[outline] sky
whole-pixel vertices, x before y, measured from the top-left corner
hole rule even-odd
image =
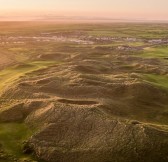
[[[50,15],[55,16],[70,16],[74,17],[78,16],[87,17],[92,17],[114,19],[140,19],[163,20],[168,20],[168,0],[0,0],[0,17],[3,18],[7,17],[24,16],[46,16]]]

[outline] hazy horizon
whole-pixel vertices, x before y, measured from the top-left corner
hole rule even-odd
[[[126,0],[124,1],[120,0],[116,1],[112,0],[91,0],[93,1],[85,0],[86,1],[80,0],[61,0],[63,1],[53,0],[48,1],[42,0],[35,0],[37,1],[29,0],[25,0],[21,1],[15,0],[0,0],[0,20],[21,20],[42,19],[49,18],[53,17],[53,19],[76,19],[80,18],[85,19],[102,19],[109,20],[113,19],[136,20],[155,20],[168,21],[168,9],[167,11],[168,1],[166,0],[148,0],[147,2],[144,0],[139,1],[135,0]]]

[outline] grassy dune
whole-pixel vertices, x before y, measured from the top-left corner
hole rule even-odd
[[[25,140],[32,135],[32,131],[25,125],[21,123],[9,123],[3,124],[1,122],[0,127],[0,142],[6,153],[11,154],[18,156],[16,157],[24,157],[22,152],[22,148],[21,148],[23,144],[24,140]]]
[[[33,61],[35,62],[25,63],[20,65],[16,65],[8,68],[4,70],[0,71],[0,86],[1,92],[5,91],[5,89],[13,84],[17,81],[18,81],[19,78],[24,76],[28,73],[30,73],[34,71],[46,68],[49,66],[51,66],[57,63],[54,61]]]
[[[28,162],[34,161],[34,157],[38,157],[38,161],[43,160],[47,162],[63,161],[67,162],[110,162],[114,161],[123,162],[138,162],[147,161],[156,162],[160,161],[167,162],[168,146],[168,134],[167,130],[168,120],[168,64],[167,60],[168,54],[168,24],[127,24],[123,23],[113,24],[67,24],[24,22],[5,22],[0,24],[0,55],[2,59],[0,63],[0,120],[6,122],[0,122],[0,161],[9,162],[16,160],[22,162],[27,159]],[[27,148],[32,152],[28,155],[23,154],[22,142],[27,140]]]
[[[147,79],[145,80],[152,84],[156,86],[159,86],[161,88],[168,89],[168,77],[166,74],[165,76],[163,75],[150,74],[146,74],[145,76],[144,74],[144,78]]]
[[[144,53],[142,55],[143,57],[152,58],[159,58],[163,59],[168,57],[168,47],[166,46],[159,46],[157,47],[153,47],[145,48]]]

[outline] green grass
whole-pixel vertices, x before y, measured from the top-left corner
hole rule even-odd
[[[137,47],[138,46],[142,46],[146,44],[144,42],[140,42],[136,41],[137,42],[130,42],[125,44],[127,45]]]
[[[23,142],[31,136],[33,132],[28,129],[28,128],[25,124],[19,123],[0,123],[0,144],[2,145],[2,149],[8,154],[14,155],[18,158],[22,158],[26,157],[22,152],[22,148]]]
[[[21,64],[17,66],[13,66],[4,70],[0,71],[0,88],[2,92],[6,87],[8,87],[16,81],[22,76],[26,75],[26,73],[30,73],[37,70],[41,69],[46,68],[57,63],[56,61],[36,61],[32,62]]]
[[[145,48],[145,49],[141,56],[148,58],[162,58],[160,59],[167,58],[168,56],[168,46],[160,46],[162,47]]]
[[[95,36],[106,36],[123,37],[128,37],[145,38],[163,38],[168,34],[167,29],[168,26],[164,24],[132,24],[126,23],[118,24],[120,23],[115,23],[113,24],[99,25],[91,27],[91,25],[90,24],[90,29],[93,29],[87,32],[90,33],[88,34]],[[89,28],[89,26],[87,27]]]
[[[149,74],[144,74],[143,77],[146,81],[156,86],[166,89],[168,89],[168,76],[167,75],[163,75]]]

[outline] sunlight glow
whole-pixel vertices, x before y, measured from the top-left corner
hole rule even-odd
[[[148,19],[163,19],[167,20],[168,18],[168,9],[167,11],[168,1],[166,0],[117,0],[119,1],[113,0],[58,0],[21,0],[23,1],[17,0],[0,0],[0,16],[2,17],[15,16],[13,15],[20,16],[42,16],[46,15],[65,16],[84,16],[88,17],[93,16],[100,17],[113,18]]]

